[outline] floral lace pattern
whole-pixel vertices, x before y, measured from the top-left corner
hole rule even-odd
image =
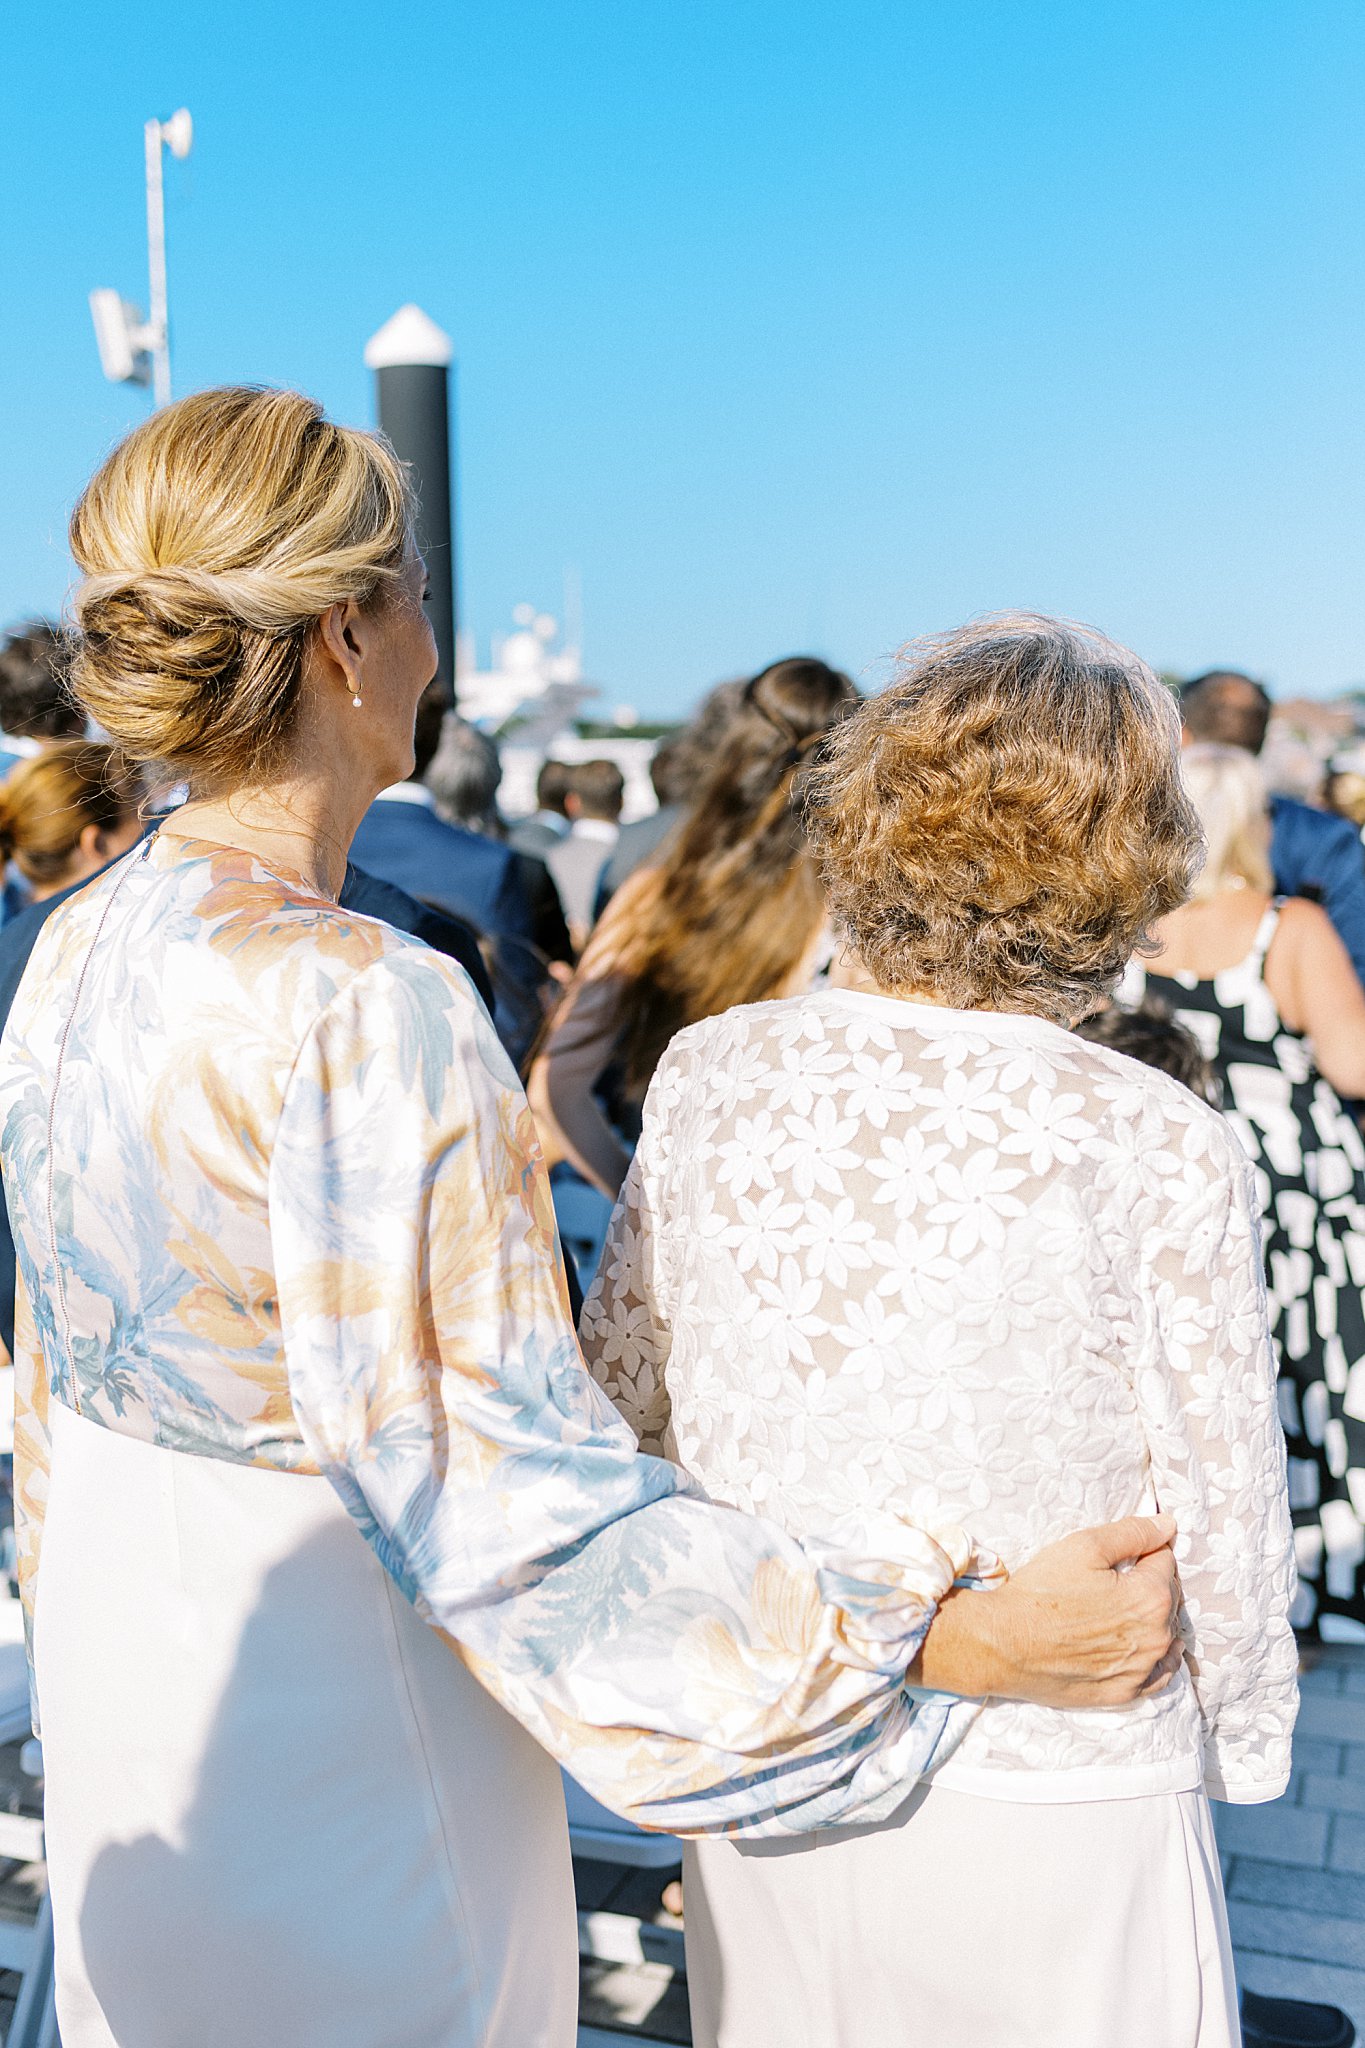
[[[1109,1797],[1207,1784],[1216,1797],[1273,1798],[1286,1784],[1296,1695],[1289,1516],[1250,1167],[1220,1116],[1171,1079],[1031,1016],[954,1012],[859,992],[830,990],[732,1011],[680,1034],[660,1067],[646,1105],[644,1131],[582,1324],[591,1369],[648,1448],[674,1458],[718,1500],[759,1511],[799,1534],[849,1512],[899,1511],[927,1529],[962,1523],[1013,1567],[1067,1532],[1159,1505],[1177,1515],[1189,1670],[1163,1693],[1121,1711],[1064,1712],[1013,1703],[956,1704],[937,1765],[944,1781],[1010,1798]]]

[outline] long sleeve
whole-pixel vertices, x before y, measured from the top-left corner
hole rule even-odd
[[[416,947],[367,967],[337,992],[308,1033],[287,1086],[270,1168],[270,1226],[291,1396],[307,1445],[389,1572],[425,1618],[448,1634],[485,1685],[601,1799],[645,1824],[677,1832],[778,1832],[889,1812],[933,1755],[948,1707],[908,1697],[902,1682],[942,1595],[971,1560],[965,1537],[945,1531],[939,1541],[891,1516],[873,1514],[836,1544],[800,1546],[773,1526],[706,1502],[675,1467],[639,1453],[631,1431],[585,1372],[570,1320],[547,1183],[525,1100],[487,1022],[446,963]]]
[[[508,856],[498,877],[492,902],[489,924],[494,933],[531,942],[534,936],[532,912],[518,856],[509,849],[498,849]]]
[[[528,1079],[528,1093],[545,1141],[597,1187],[615,1200],[626,1174],[631,1156],[605,1115],[594,1090],[619,1050],[625,967],[640,924],[660,884],[656,869],[642,868],[631,874],[616,892],[593,933]]]
[[[1289,1782],[1291,1738],[1297,1703],[1297,1656],[1289,1619],[1294,1572],[1283,1435],[1276,1406],[1276,1363],[1269,1335],[1256,1205],[1250,1168],[1227,1137],[1210,1164],[1215,1172],[1168,1214],[1152,1265],[1155,1318],[1153,1357],[1136,1379],[1159,1505],[1176,1516],[1187,1657],[1203,1722],[1205,1777],[1210,1796],[1238,1804],[1275,1799]]]
[[[665,1272],[667,1234],[658,1228],[657,1205],[658,1180],[668,1142],[669,1110],[678,1101],[678,1069],[665,1061],[651,1089],[643,1130],[611,1221],[598,1272],[585,1301],[579,1332],[589,1371],[634,1432],[642,1450],[656,1457],[668,1457],[671,1409],[666,1380],[670,1341],[670,1293]]]
[[[22,1274],[16,1278],[14,1366],[15,1394],[14,1481],[17,1572],[29,1658],[31,1711],[34,1733],[39,1732],[38,1705],[33,1679],[32,1639],[34,1605],[50,1473],[49,1382]]]

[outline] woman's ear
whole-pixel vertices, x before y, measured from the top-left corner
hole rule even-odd
[[[363,663],[363,628],[360,609],[352,600],[331,605],[319,618],[316,636],[316,648],[326,676],[354,698],[361,693],[361,671]]]
[[[78,842],[79,851],[87,862],[103,865],[109,857],[109,849],[106,835],[103,829],[94,823],[89,823],[81,831]]]

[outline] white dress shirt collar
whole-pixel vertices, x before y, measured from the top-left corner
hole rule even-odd
[[[430,810],[434,810],[434,798],[430,789],[421,783],[413,781],[405,781],[387,787],[380,792],[375,802],[399,802],[413,805]]]

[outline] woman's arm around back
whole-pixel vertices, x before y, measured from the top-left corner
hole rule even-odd
[[[1175,1586],[1171,1519],[1139,1517],[1072,1535],[1044,1549],[1002,1586],[988,1592],[958,1588],[942,1597],[910,1674],[911,1683],[965,1697],[1008,1697],[1059,1708],[1124,1705],[1167,1684],[1182,1659],[1181,1645],[1172,1642]],[[676,1222],[671,1172],[686,1101],[701,1082],[677,1047],[665,1055],[645,1103],[642,1135],[612,1220],[598,1274],[584,1306],[580,1332],[589,1369],[633,1430],[643,1450],[662,1459],[669,1454],[671,1415],[667,1379],[675,1285],[669,1254]]]
[[[779,1831],[891,1810],[934,1752],[942,1713],[908,1698],[903,1683],[941,1599],[971,1560],[969,1543],[884,1516],[804,1548],[771,1524],[709,1504],[671,1464],[639,1454],[631,1431],[585,1373],[568,1314],[549,1193],[526,1102],[490,1026],[456,973],[424,948],[393,952],[342,986],[306,1036],[289,1083],[270,1167],[270,1220],[291,1394],[310,1449],[383,1563],[425,1618],[449,1634],[487,1687],[602,1800],[658,1829]]]
[[[603,1801],[653,1826],[679,1831],[786,1828],[877,1811],[924,1766],[937,1738],[936,1710],[915,1707],[902,1684],[940,1597],[970,1560],[965,1538],[949,1548],[890,1516],[806,1551],[773,1526],[702,1500],[674,1466],[640,1455],[631,1432],[585,1372],[569,1315],[547,1181],[525,1099],[487,1021],[453,969],[423,948],[395,951],[347,981],[313,1024],[289,1081],[270,1168],[270,1223],[291,1396],[309,1447],[383,1564],[423,1616],[451,1636],[484,1684]]]

